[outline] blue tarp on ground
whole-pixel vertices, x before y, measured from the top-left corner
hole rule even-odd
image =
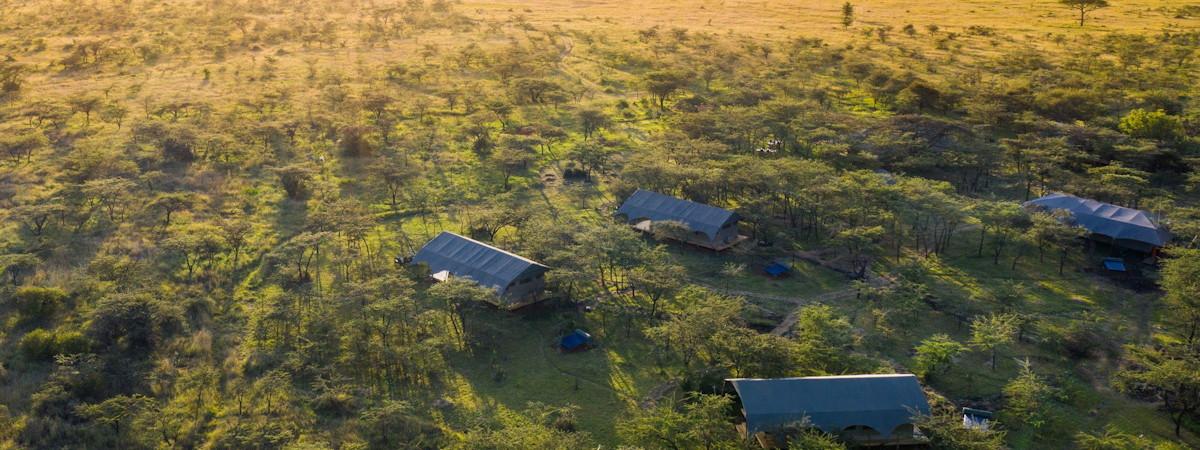
[[[773,277],[779,277],[787,274],[791,272],[791,268],[787,265],[782,263],[774,262],[767,266],[764,270],[767,274]]]
[[[576,350],[590,343],[591,335],[582,330],[576,329],[571,333],[561,338],[560,343],[560,347],[564,350]]]
[[[1123,260],[1118,258],[1106,258],[1103,263],[1106,269],[1111,271],[1120,272],[1126,272],[1127,270],[1126,266]]]

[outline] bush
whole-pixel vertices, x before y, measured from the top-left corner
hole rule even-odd
[[[1114,331],[1106,323],[1092,318],[1086,317],[1081,319],[1073,320],[1060,332],[1061,336],[1058,340],[1061,344],[1068,357],[1075,359],[1082,359],[1103,354],[1116,355],[1120,348],[1119,343],[1112,338]]]
[[[72,331],[48,331],[44,329],[36,329],[26,334],[21,340],[19,344],[20,351],[25,358],[31,361],[48,361],[61,354],[76,354],[86,352],[88,348],[88,341],[81,333]]]
[[[1164,110],[1149,111],[1142,109],[1134,109],[1121,119],[1119,127],[1121,131],[1133,137],[1147,139],[1152,139],[1167,142],[1177,142],[1183,140],[1186,135],[1183,122],[1179,117],[1167,114]]]
[[[1083,89],[1061,88],[1054,88],[1042,91],[1034,96],[1034,106],[1040,113],[1052,119],[1063,122],[1091,119],[1103,113],[1106,107],[1104,101],[1103,94]]]
[[[23,319],[27,322],[38,322],[46,320],[55,314],[67,297],[66,293],[62,289],[30,286],[19,289],[14,296]]]

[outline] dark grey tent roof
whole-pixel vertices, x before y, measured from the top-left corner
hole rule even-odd
[[[481,285],[495,289],[503,295],[509,284],[527,274],[545,271],[547,267],[528,259],[469,238],[448,232],[443,232],[423,246],[413,258],[413,263],[426,263],[432,273],[446,271],[457,277],[470,278]]]
[[[630,222],[646,218],[652,221],[676,221],[684,223],[693,231],[703,232],[711,239],[715,239],[720,229],[730,222],[738,220],[739,216],[735,213],[724,209],[677,198],[649,191],[639,189],[630,196],[620,207],[616,213],[625,215]]]
[[[1160,247],[1169,242],[1171,235],[1158,222],[1152,214],[1142,211],[1060,193],[1055,193],[1024,203],[1026,207],[1038,207],[1050,210],[1068,210],[1072,215],[1075,223],[1093,233],[1114,239],[1144,243],[1154,247]]]
[[[766,379],[729,379],[740,398],[747,422],[747,429],[751,434],[763,431],[771,431],[807,419],[809,424],[830,433],[838,433],[852,426],[866,426],[888,438],[898,426],[913,423],[913,416],[929,414],[929,405],[915,376],[910,374],[892,374]]]

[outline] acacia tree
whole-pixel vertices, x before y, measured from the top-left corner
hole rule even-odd
[[[466,348],[469,335],[466,320],[467,309],[471,306],[484,302],[495,302],[496,292],[488,288],[483,287],[471,280],[459,278],[450,278],[449,280],[436,284],[428,290],[428,295],[444,307],[450,319],[452,328],[461,348]]]
[[[1020,374],[1004,386],[1003,391],[1005,401],[1004,414],[1034,428],[1041,428],[1046,422],[1048,418],[1048,400],[1056,394],[1055,389],[1051,386],[1039,375],[1033,371],[1031,363],[1027,360],[1022,360]]]
[[[239,216],[222,221],[220,225],[222,237],[232,253],[231,269],[237,269],[241,252],[247,243],[249,237],[253,229],[252,224],[243,217]]]
[[[593,134],[598,130],[607,127],[611,124],[611,120],[602,110],[595,108],[584,108],[576,112],[585,141],[590,140]]]
[[[643,264],[633,270],[629,274],[629,281],[635,295],[639,293],[650,301],[650,309],[647,315],[652,319],[658,317],[660,302],[665,298],[672,296],[683,286],[682,280],[688,278],[685,268],[673,262],[665,250],[661,246],[649,251]]]
[[[677,71],[664,70],[647,73],[644,78],[644,82],[647,90],[657,99],[657,104],[660,109],[666,109],[666,102],[674,93],[687,85],[687,76]]]
[[[371,176],[385,191],[392,209],[396,210],[398,206],[398,201],[404,187],[411,183],[418,174],[418,168],[408,164],[407,159],[388,155],[382,156],[375,161],[368,170]]]
[[[33,130],[25,133],[14,135],[7,135],[0,139],[0,149],[15,163],[20,163],[22,159],[28,164],[32,161],[32,156],[37,150],[48,147],[50,143],[48,139],[41,131]]]
[[[1063,275],[1066,262],[1071,251],[1078,247],[1080,240],[1088,234],[1086,229],[1071,223],[1070,212],[1058,210],[1051,212],[1035,212],[1030,215],[1031,221],[1031,226],[1028,232],[1030,239],[1037,243],[1039,251],[1039,261],[1044,257],[1045,249],[1049,247],[1059,251],[1058,270],[1059,275]]]
[[[980,201],[975,203],[973,214],[980,223],[980,236],[977,252],[978,256],[982,256],[985,242],[990,234],[991,237],[993,264],[999,264],[999,260],[1006,248],[1020,237],[1019,230],[1026,227],[1028,218],[1018,203],[999,201]]]
[[[569,159],[578,163],[580,168],[584,171],[589,181],[593,174],[606,170],[615,151],[606,146],[595,141],[584,141],[573,146],[567,155]]]
[[[88,94],[76,96],[68,100],[74,111],[85,114],[85,127],[90,125],[91,115],[103,104],[103,100],[99,96]]]
[[[11,285],[15,286],[20,284],[21,278],[26,274],[33,271],[41,261],[36,255],[25,253],[16,253],[14,254],[0,254],[0,273],[4,274]]]
[[[17,218],[36,236],[40,238],[43,234],[54,216],[60,215],[65,212],[66,208],[59,204],[46,201],[42,202],[18,206],[10,211],[13,217]]]
[[[116,125],[118,129],[121,129],[123,123],[129,112],[128,108],[118,103],[112,103],[102,107],[99,112],[100,118],[105,121]]]
[[[129,201],[135,186],[134,182],[125,178],[115,177],[113,178],[94,179],[84,182],[80,187],[80,193],[86,198],[91,209],[99,209],[104,211],[111,222],[116,223],[123,215],[124,207]],[[156,207],[156,203],[152,202],[146,205],[148,209]],[[160,194],[164,195],[175,195],[173,194]]]
[[[307,282],[313,279],[313,269],[320,255],[322,245],[331,240],[334,236],[333,232],[323,231],[319,232],[303,232],[293,237],[273,251],[271,255],[278,265],[289,266],[295,269],[293,280],[300,282]]]
[[[498,99],[487,102],[486,108],[494,114],[496,118],[501,124],[503,130],[508,130],[510,122],[509,117],[514,108],[512,104],[502,99]]]
[[[533,160],[534,156],[525,149],[508,145],[503,145],[497,151],[493,152],[490,158],[491,162],[495,167],[499,168],[502,180],[502,187],[504,191],[508,191],[511,187],[510,183],[513,176],[529,167],[529,165]]]
[[[305,198],[309,195],[311,187],[310,186],[312,180],[319,171],[316,165],[308,162],[299,162],[274,169],[286,193],[288,198],[292,200],[301,200]]]
[[[922,341],[915,349],[915,364],[917,372],[923,375],[926,380],[931,380],[934,376],[945,372],[959,355],[967,350],[966,346],[954,340],[945,334],[937,334]]]
[[[1060,3],[1079,12],[1079,25],[1080,27],[1084,26],[1087,14],[1093,11],[1109,6],[1109,2],[1106,0],[1059,0]]]
[[[517,98],[526,101],[531,104],[542,104],[550,93],[562,89],[559,85],[553,81],[541,78],[521,78],[513,81],[513,88]]]
[[[195,193],[187,192],[171,192],[158,194],[151,202],[146,205],[148,211],[157,212],[162,222],[164,229],[172,224],[172,216],[177,212],[187,209],[200,201]]]
[[[884,228],[879,226],[865,227],[860,226],[843,230],[837,234],[836,241],[847,249],[855,279],[862,279],[866,276],[874,256],[882,250],[879,243],[884,233]]]
[[[1190,416],[1200,410],[1200,356],[1192,349],[1180,345],[1163,347],[1154,347],[1144,346],[1127,348],[1130,354],[1128,366],[1115,375],[1114,383],[1119,390],[1128,393],[1151,393],[1159,399],[1175,425],[1174,433],[1179,438],[1182,423]]]
[[[154,409],[154,399],[138,394],[130,396],[120,395],[109,398],[101,402],[81,405],[77,408],[79,415],[95,423],[110,427],[112,432],[120,446],[138,447],[140,443],[135,439],[136,431],[130,426],[142,412]]]
[[[187,271],[187,279],[192,279],[195,269],[209,261],[226,246],[218,227],[204,223],[190,223],[177,230],[163,242],[164,247],[179,254]]]
[[[506,227],[517,227],[529,218],[529,212],[527,208],[522,208],[519,200],[510,198],[510,200],[496,205],[488,205],[465,209],[468,214],[467,224],[472,234],[478,233],[487,234],[487,241],[494,241],[498,233]]]
[[[798,355],[801,367],[832,373],[836,373],[845,369],[848,351],[856,341],[853,327],[847,318],[842,316],[826,305],[817,304],[803,307],[798,314],[793,339],[798,343]]]
[[[1014,342],[1017,334],[1017,316],[1013,314],[992,314],[976,318],[971,324],[972,334],[970,341],[973,346],[990,353],[991,369],[995,371],[999,349]]]
[[[618,423],[618,433],[628,441],[650,448],[689,449],[694,448],[732,448],[740,441],[738,436],[726,417],[726,411],[732,407],[732,399],[727,396],[695,394],[691,396],[681,405],[666,403],[650,410],[640,411],[632,417]]]
[[[1200,250],[1194,249],[1176,249],[1171,252],[1175,257],[1165,260],[1162,272],[1162,287],[1166,293],[1166,304],[1171,310],[1170,318],[1183,327],[1182,336],[1188,348],[1196,348],[1200,337]]]
[[[723,330],[732,326],[744,305],[740,299],[721,296],[699,288],[685,288],[676,299],[683,305],[683,310],[671,315],[667,321],[645,330],[646,335],[663,350],[674,353],[680,357],[686,370],[691,370],[694,361],[699,360],[706,366],[715,361],[716,349],[724,344],[716,341],[716,337]]]

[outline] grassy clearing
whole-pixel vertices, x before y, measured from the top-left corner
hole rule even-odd
[[[694,279],[713,284],[725,289],[799,298],[809,297],[842,288],[849,284],[845,276],[816,265],[782,255],[766,253],[734,251],[718,253],[704,249],[672,244],[671,249],[678,262],[687,268],[690,276]],[[763,272],[764,267],[774,261],[778,261],[790,264],[793,268],[792,275],[776,279],[769,276]],[[724,273],[731,266],[736,266],[740,269],[733,273]]]
[[[603,328],[593,323],[598,317],[537,307],[513,313],[489,312],[479,315],[474,326],[488,330],[490,347],[471,355],[459,354],[451,360],[452,367],[463,377],[464,385],[458,389],[456,404],[486,405],[519,410],[529,402],[539,402],[550,405],[575,405],[580,407],[578,426],[606,445],[616,445],[616,423],[628,408],[635,407],[647,392],[669,377],[667,372],[655,363],[649,344],[642,339],[602,333]],[[591,331],[598,347],[584,352],[564,354],[556,350],[557,338],[575,327]]]

